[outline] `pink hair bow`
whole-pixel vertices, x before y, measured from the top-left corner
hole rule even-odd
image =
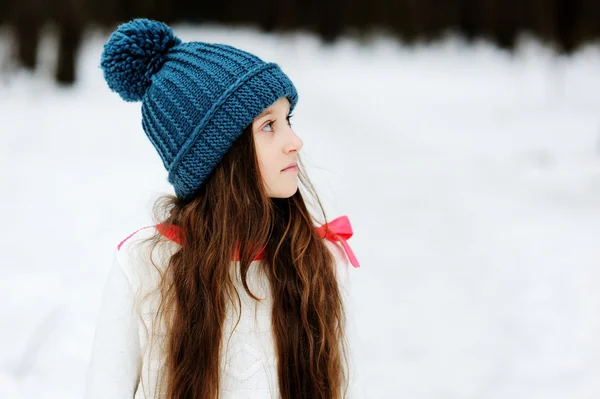
[[[360,267],[359,263],[354,253],[348,244],[346,240],[353,236],[353,231],[350,223],[348,217],[344,215],[337,218],[328,223],[326,223],[317,228],[317,232],[321,238],[325,238],[334,243],[339,241],[342,245],[352,265],[356,268]]]
[[[337,218],[316,228],[317,233],[321,238],[325,238],[332,242],[340,242],[344,249],[351,264],[356,268],[360,267],[359,262],[348,244],[346,240],[352,237],[353,233],[348,217],[344,215]],[[167,238],[180,244],[183,242],[183,236],[181,230],[176,226],[165,226],[159,223],[156,227]],[[153,226],[145,226],[131,234],[118,244],[118,248],[120,249],[124,242],[132,236],[138,231]],[[255,259],[255,260],[262,259],[264,254],[261,250]]]

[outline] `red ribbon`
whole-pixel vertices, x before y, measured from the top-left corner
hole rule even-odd
[[[353,231],[350,223],[348,217],[344,215],[337,218],[328,223],[324,224],[317,228],[317,232],[321,238],[325,238],[334,243],[339,241],[342,245],[352,265],[356,268],[360,267],[359,262],[348,244],[346,240],[353,236]]]
[[[350,223],[348,217],[344,215],[337,218],[316,228],[316,231],[320,238],[325,238],[332,242],[340,242],[344,249],[352,265],[356,268],[360,267],[359,263],[354,253],[346,241],[353,236],[353,231]],[[165,226],[158,223],[157,228],[163,236],[181,245],[183,237],[178,226]],[[264,255],[262,249],[257,255],[254,260],[258,260],[263,259]],[[133,235],[133,233],[120,243],[119,248],[125,240]],[[236,255],[235,257],[236,261],[238,258]]]

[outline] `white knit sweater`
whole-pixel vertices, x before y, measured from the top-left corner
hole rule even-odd
[[[146,326],[152,332],[152,316],[156,313],[159,297],[155,290],[160,274],[150,263],[147,248],[134,244],[156,233],[156,227],[150,226],[139,230],[123,242],[115,252],[112,265],[104,290],[101,308],[98,316],[90,365],[87,374],[85,399],[157,398],[156,387],[163,363],[163,357],[157,345],[147,341]],[[271,334],[271,300],[268,280],[258,266],[259,259],[251,263],[248,275],[249,288],[256,296],[267,299],[260,302],[255,301],[244,291],[238,272],[235,281],[242,304],[242,316],[237,328],[233,329],[238,317],[233,308],[226,316],[221,357],[221,374],[220,390],[222,399],[279,398],[274,341]],[[326,239],[325,243],[335,256],[339,284],[343,297],[347,297],[348,263],[342,246]],[[160,268],[177,248],[179,244],[169,241],[161,257],[152,256]],[[138,289],[143,293],[154,292],[138,309],[134,308],[134,296]],[[159,329],[158,338],[164,336],[164,329]],[[232,262],[233,267],[240,262]]]

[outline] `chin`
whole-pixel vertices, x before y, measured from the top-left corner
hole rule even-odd
[[[296,193],[298,189],[297,185],[294,186],[294,187],[287,189],[278,190],[278,191],[270,195],[270,197],[277,198],[288,198],[292,196]]]

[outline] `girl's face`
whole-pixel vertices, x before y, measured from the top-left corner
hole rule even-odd
[[[298,167],[286,169],[289,165],[297,163],[298,153],[303,145],[302,141],[293,131],[289,122],[289,115],[290,103],[286,97],[282,97],[265,110],[262,114],[255,118],[252,124],[252,130],[262,178],[269,196],[277,198],[287,198],[295,194],[298,185],[297,183]]]

